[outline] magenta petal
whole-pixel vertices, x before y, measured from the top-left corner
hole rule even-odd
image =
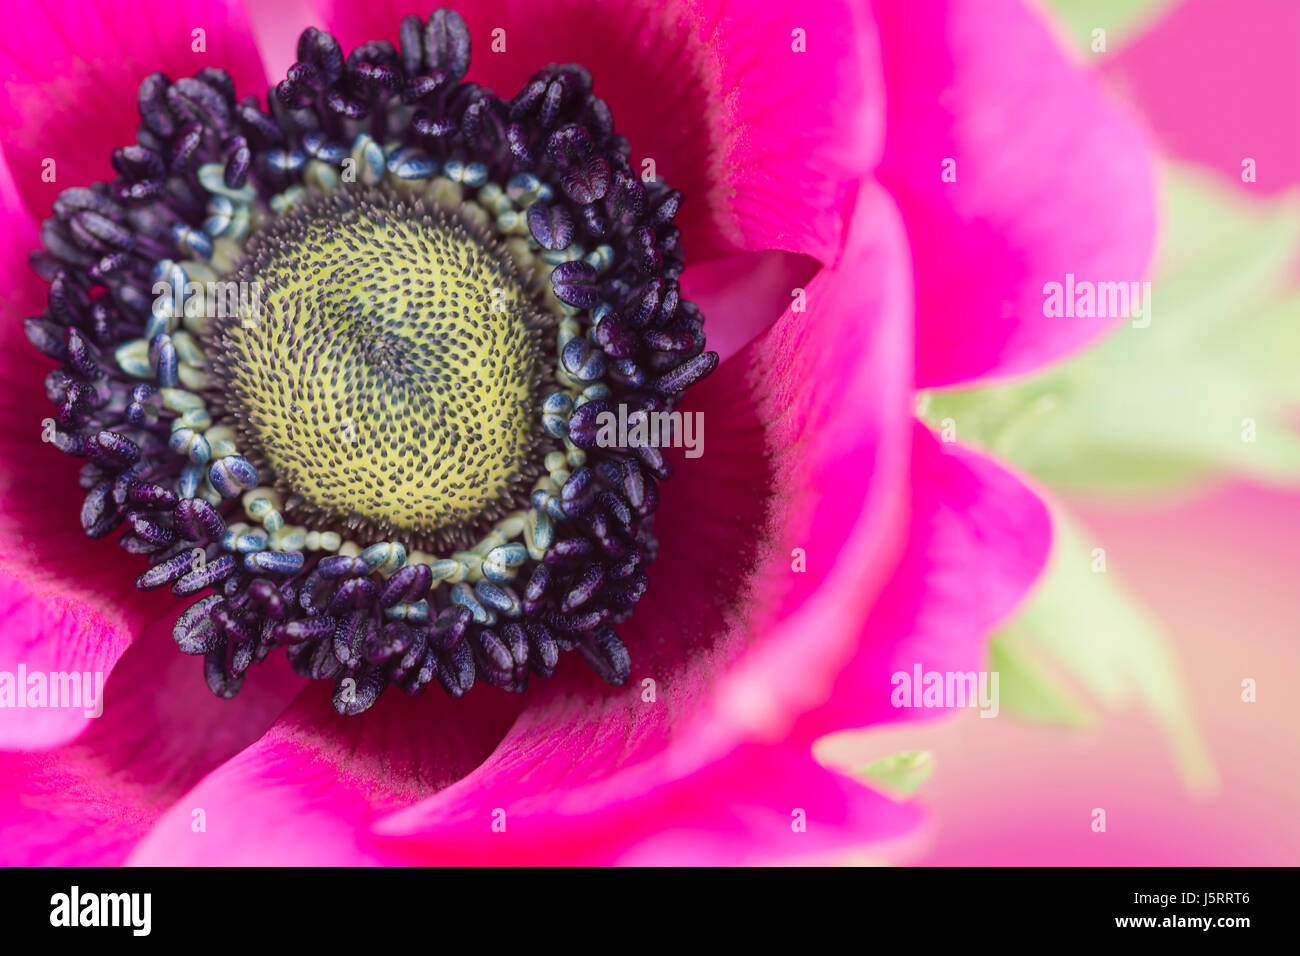
[[[468,78],[510,99],[533,73],[550,63],[577,62],[593,73],[595,93],[611,106],[618,131],[630,140],[634,167],[651,158],[659,176],[688,196],[677,222],[693,260],[742,249],[780,249],[811,255],[828,264],[838,255],[857,184],[878,160],[884,119],[876,39],[868,13],[858,4],[816,1],[799,3],[797,14],[777,3],[741,4],[716,0],[612,3],[601,0],[492,1],[470,0],[452,5],[468,22],[474,51]],[[378,37],[396,42],[400,20],[411,13],[427,18],[431,7],[411,0],[379,0],[364,3],[319,1],[325,22],[347,48]],[[491,51],[494,29],[505,30],[506,52]],[[804,31],[807,52],[795,52],[795,29]]]
[[[775,737],[790,716],[821,700],[833,675],[851,654],[859,626],[899,549],[906,497],[905,468],[911,411],[908,264],[898,211],[883,190],[869,184],[859,195],[841,264],[818,275],[807,286],[806,315],[791,311],[736,359],[752,354],[748,377],[769,447],[776,450],[771,481],[774,497],[768,526],[750,578],[751,631],[762,636],[727,672],[719,691],[724,714],[748,731]],[[728,486],[717,482],[710,493],[720,514],[730,508]]]
[[[86,730],[75,743],[43,753],[0,754],[0,863],[8,865],[118,865],[161,814],[208,771],[256,740],[302,684],[284,665],[255,668],[234,701],[221,700],[207,692],[197,660],[179,653],[171,638],[170,615],[151,625],[123,656],[104,685],[102,717],[85,720]],[[39,712],[21,709],[24,719],[32,719]]]
[[[897,838],[917,823],[920,815],[917,807],[897,804],[813,760],[804,749],[748,743],[692,771],[676,774],[670,760],[658,760],[636,767],[604,783],[547,794],[535,786],[521,796],[504,780],[500,790],[481,792],[459,785],[419,806],[376,822],[376,848],[397,859],[424,864],[563,865],[736,865],[778,862],[835,862],[850,852]],[[508,779],[516,774],[499,763]]]
[[[80,682],[103,682],[134,636],[128,622],[109,608],[79,599],[68,591],[39,593],[23,582],[0,575],[0,750],[40,750],[72,740],[94,722],[81,706],[50,706],[50,684],[58,675],[75,674],[78,687],[76,701],[80,701]],[[62,699],[56,688],[54,698]]]
[[[112,150],[133,143],[138,122],[137,88],[146,75],[162,71],[174,80],[212,66],[231,73],[238,96],[265,94],[266,79],[241,3],[231,0],[34,0],[6,18],[0,37],[0,77],[4,79],[0,103],[0,123],[4,128],[3,146],[23,200],[34,215],[44,218],[61,189],[114,178],[108,159]],[[47,159],[55,162],[56,179],[48,183],[42,176]],[[193,49],[202,42],[204,52]]]
[[[918,317],[917,386],[940,386],[1024,372],[1084,346],[1117,320],[1044,317],[1044,284],[1074,277],[1093,282],[1142,281],[1155,228],[1152,163],[1145,138],[1133,122],[1104,99],[1096,77],[1068,62],[1037,15],[1016,0],[916,0],[876,3],[883,43],[890,118],[880,180],[895,194],[908,226],[915,261]],[[942,181],[942,163],[955,160],[956,182]]]
[[[805,290],[819,267],[815,259],[779,251],[768,250],[721,257],[690,265],[683,274],[681,284],[683,295],[698,306],[707,320],[708,346],[724,360],[734,354],[768,327],[789,307],[800,290]]]
[[[926,671],[976,672],[987,665],[987,638],[995,626],[1009,617],[1026,595],[1047,561],[1051,538],[1051,518],[1040,499],[1012,475],[981,454],[954,444],[940,443],[925,427],[915,426],[911,482],[914,498],[904,555],[864,626],[855,659],[839,676],[825,704],[804,716],[798,731],[808,741],[830,731],[892,720],[939,716],[944,711],[899,709],[891,706],[892,675],[919,667]]]
[[[305,688],[294,703],[261,738],[208,775],[159,820],[129,859],[135,865],[356,865],[378,861],[366,835],[372,818],[412,803],[461,778],[486,757],[499,742],[522,705],[522,698],[482,689],[457,702],[436,689],[415,701],[395,692],[385,693],[363,719],[339,717],[330,704],[331,687],[317,682]],[[207,831],[196,833],[192,826],[192,808],[205,809]]]

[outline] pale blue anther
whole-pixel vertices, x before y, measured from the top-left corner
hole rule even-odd
[[[345,145],[327,141],[324,134],[317,130],[304,134],[303,139],[304,148],[313,157],[327,163],[339,165],[349,156],[349,150]]]
[[[240,553],[249,554],[264,551],[269,545],[269,535],[261,529],[254,529],[234,537],[232,543],[232,549]]]
[[[452,586],[449,596],[452,603],[469,609],[475,622],[481,624],[491,624],[495,622],[495,615],[478,600],[473,589],[464,583],[459,583]]]
[[[591,265],[599,272],[606,272],[613,263],[614,255],[613,249],[608,244],[602,244],[584,256],[584,261]]]
[[[205,220],[202,227],[204,232],[214,239],[224,234],[229,227],[235,212],[235,205],[229,197],[217,195],[211,198],[207,205],[208,216]]]
[[[216,491],[224,498],[235,498],[244,491],[257,487],[260,479],[257,470],[247,459],[237,455],[231,455],[215,461],[210,465],[208,474],[209,482]]]
[[[506,191],[509,198],[517,203],[531,203],[537,196],[543,185],[542,181],[534,174],[525,172],[516,174],[507,183]]]
[[[544,507],[534,508],[530,513],[532,522],[532,535],[533,543],[537,549],[544,551],[550,548],[555,539],[555,527],[554,522]]]
[[[269,151],[267,158],[269,164],[272,168],[285,172],[292,172],[301,168],[306,161],[307,157],[303,151],[298,149],[288,150],[277,149]]]
[[[199,490],[203,475],[203,471],[200,465],[191,464],[186,466],[182,470],[178,485],[178,494],[183,498],[194,498]]]
[[[428,565],[435,581],[445,580],[464,570],[464,565],[455,559],[447,558],[432,561]]]
[[[157,380],[160,386],[166,388],[175,388],[178,384],[178,360],[175,347],[168,333],[161,333],[151,338],[149,352],[150,363],[155,372]]]
[[[246,554],[244,558],[245,567],[254,572],[273,573],[286,575],[295,574],[303,568],[305,560],[303,553],[298,551],[262,551]]]
[[[427,601],[421,601],[410,604],[398,604],[384,610],[385,617],[391,620],[403,620],[418,623],[428,622],[429,616],[429,607]]]
[[[172,233],[173,240],[182,251],[195,258],[206,261],[211,258],[213,251],[212,238],[204,232],[178,223],[173,226]]]
[[[482,562],[483,575],[494,583],[501,584],[508,582],[516,576],[518,569],[528,558],[527,550],[522,544],[512,543],[498,546],[488,551]]]
[[[370,570],[396,570],[406,564],[406,550],[399,542],[379,542],[364,549],[359,555],[360,559],[364,561]]]
[[[382,147],[372,139],[364,134],[354,144],[354,151],[359,148],[360,170],[360,178],[363,183],[369,185],[376,185],[382,181],[387,167],[387,158]]]
[[[394,171],[394,175],[401,179],[408,180],[419,180],[431,178],[438,172],[438,166],[435,159],[425,156],[418,156],[403,161]]]
[[[172,432],[169,441],[169,447],[174,451],[187,457],[196,465],[205,465],[211,457],[211,448],[205,437],[188,428],[181,428]],[[192,493],[186,497],[193,497]]]
[[[509,588],[497,584],[485,578],[475,584],[475,595],[482,604],[490,610],[501,613],[508,617],[518,617],[521,611],[521,604],[514,592]]]
[[[437,172],[437,161],[413,147],[403,147],[390,154],[387,159],[387,171],[398,178],[410,180],[430,178]]]
[[[446,178],[459,183],[464,181],[466,165],[463,161],[456,159],[447,159],[443,165],[443,173]]]
[[[168,333],[174,330],[176,326],[174,309],[169,294],[165,299],[161,297],[156,300],[144,327],[144,337],[151,341],[159,335]]]
[[[568,436],[569,430],[569,419],[574,407],[572,396],[564,392],[553,392],[544,399],[542,405],[542,420],[543,426],[547,433],[556,438],[564,438]]]
[[[566,371],[576,379],[586,382],[594,381],[603,377],[608,368],[607,357],[603,351],[593,347],[586,338],[574,337],[564,347],[561,356],[561,361]]]
[[[531,494],[530,503],[533,508],[543,511],[552,519],[558,521],[567,521],[569,516],[564,512],[560,498],[545,489],[537,489]]]
[[[557,521],[568,521],[569,515],[563,510],[561,499],[554,495],[548,495],[544,505],[547,513],[550,517]]]

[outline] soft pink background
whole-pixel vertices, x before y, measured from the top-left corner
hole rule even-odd
[[[1195,798],[1184,789],[1163,736],[1140,708],[1106,718],[1091,732],[1028,724],[1005,714],[989,721],[972,712],[938,723],[864,735],[853,746],[866,760],[912,748],[932,751],[938,769],[918,794],[931,816],[927,831],[901,854],[901,862],[938,865],[1040,864],[1300,865],[1300,831],[1293,822],[1300,805],[1300,694],[1296,631],[1300,623],[1300,549],[1300,496],[1234,484],[1191,503],[1135,511],[1114,507],[1080,507],[1092,539],[1106,547],[1111,568],[1165,625],[1177,647],[1193,706],[1221,779],[1217,794]],[[1257,703],[1240,701],[1240,681],[1246,676],[1257,680]],[[1107,810],[1107,833],[1091,832],[1092,808]]]
[[[1176,158],[1196,162],[1221,172],[1227,182],[1256,193],[1273,194],[1300,181],[1300,4],[1292,0],[1184,0],[1141,36],[1129,42],[1098,64],[1115,89],[1142,110],[1160,145]],[[1248,185],[1240,182],[1241,162],[1246,156],[1256,159],[1258,182]]]

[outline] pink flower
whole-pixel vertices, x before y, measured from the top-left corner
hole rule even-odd
[[[659,553],[637,614],[619,627],[632,659],[627,685],[610,688],[568,654],[554,677],[517,696],[479,687],[462,699],[386,694],[363,716],[338,717],[327,685],[297,680],[277,656],[256,668],[233,701],[209,696],[171,640],[176,598],[134,591],[135,560],[80,536],[76,469],[39,438],[48,368],[23,340],[22,319],[44,312],[47,287],[24,266],[59,190],[110,178],[109,153],[133,138],[137,84],[155,70],[177,79],[213,65],[230,71],[239,98],[268,88],[243,8],[219,1],[66,4],[52,0],[8,23],[0,47],[6,134],[3,337],[0,673],[109,672],[102,718],[64,709],[0,709],[0,842],[9,863],[723,863],[828,858],[908,832],[920,814],[813,760],[810,743],[827,732],[901,718],[889,699],[895,670],[978,670],[985,636],[1021,599],[1043,565],[1051,534],[1044,506],[1019,481],[982,456],[934,437],[911,418],[915,390],[1022,373],[1086,345],[1113,320],[1044,318],[1043,285],[1067,275],[1109,282],[1141,279],[1154,232],[1151,171],[1143,137],[1062,54],[1039,18],[1014,0],[914,0],[908,3],[460,3],[475,49],[467,78],[509,96],[549,62],[585,65],[633,152],[686,196],[677,223],[688,258],[682,291],[700,305],[722,364],[683,403],[708,423],[705,455],[679,461],[655,514]],[[373,0],[318,11],[345,51],[372,39],[396,40],[408,3]],[[57,162],[57,182],[42,180],[45,159]]]

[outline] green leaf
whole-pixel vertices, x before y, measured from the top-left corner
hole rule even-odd
[[[999,706],[1001,710],[1030,721],[1083,728],[1096,723],[1096,715],[1061,677],[1054,673],[1041,651],[1033,648],[1017,633],[1007,629],[991,644],[989,670],[999,674]]]
[[[1045,4],[1076,49],[1092,54],[1092,34],[1094,29],[1100,28],[1106,30],[1106,53],[1113,53],[1121,44],[1139,33],[1173,6],[1176,0],[1045,0]]]
[[[1125,323],[1094,347],[1042,374],[1016,384],[962,391],[933,392],[923,397],[923,416],[933,424],[952,419],[958,439],[979,444],[1056,488],[1075,491],[1157,492],[1227,473],[1288,485],[1300,482],[1300,441],[1287,422],[1300,398],[1300,376],[1295,375],[1295,356],[1300,353],[1300,297],[1292,292],[1290,273],[1300,244],[1300,196],[1292,194],[1268,201],[1245,201],[1208,175],[1170,165],[1165,174],[1165,236],[1151,296],[1151,321],[1144,329]]]
[[[932,776],[936,765],[931,753],[924,751],[905,751],[877,761],[859,771],[860,775],[899,798],[911,796]]]
[[[1158,623],[1122,589],[1104,563],[1104,552],[1098,552],[1075,521],[1059,505],[1054,508],[1054,547],[1047,571],[1022,611],[993,639],[993,668],[999,670],[1000,706],[1011,712],[1041,720],[1057,720],[1076,725],[1090,721],[1089,711],[1079,703],[1074,686],[1101,710],[1116,712],[1139,703],[1151,714],[1169,741],[1184,782],[1194,791],[1213,789],[1217,780],[1210,757],[1199,733],[1173,650]],[[1011,664],[1011,680],[1002,668]],[[1021,662],[1033,659],[1038,663],[1028,667]]]

